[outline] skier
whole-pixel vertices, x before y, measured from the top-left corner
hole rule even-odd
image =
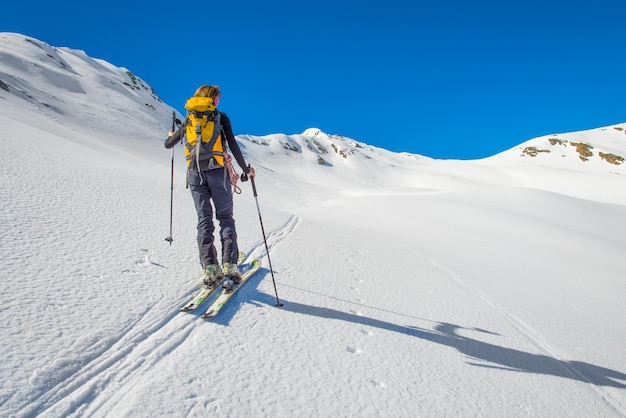
[[[240,148],[233,134],[230,120],[226,114],[216,109],[221,95],[219,86],[203,85],[196,90],[193,97],[187,100],[185,107],[188,111],[187,119],[176,132],[170,131],[165,143],[166,148],[172,148],[182,140],[184,144],[188,167],[188,183],[194,202],[198,219],[197,229],[198,233],[197,239],[201,264],[205,275],[204,281],[207,286],[215,286],[222,278],[227,277],[223,285],[227,288],[240,282],[241,276],[237,266],[238,250],[236,229],[233,214],[233,198],[229,171],[230,157],[226,154],[224,146],[226,142],[239,166],[251,178],[255,177],[255,169],[247,165]],[[222,253],[222,269],[220,267],[214,241],[213,209],[211,199],[215,208],[215,217],[219,223]]]

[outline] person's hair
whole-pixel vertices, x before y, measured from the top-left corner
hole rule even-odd
[[[216,97],[221,95],[219,87],[220,86],[204,85],[200,87],[199,87],[194,94],[194,97],[209,97],[215,99]]]

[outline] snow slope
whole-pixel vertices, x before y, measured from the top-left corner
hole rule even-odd
[[[175,151],[174,242],[168,245],[171,153],[162,146],[173,112],[144,82],[121,69],[68,48],[56,48],[22,35],[0,33],[0,168],[2,172],[0,230],[0,417],[104,416],[127,417],[170,416],[545,416],[626,417],[626,309],[622,300],[626,290],[626,197],[623,164],[610,163],[599,155],[626,156],[626,125],[540,137],[493,157],[476,161],[434,160],[423,156],[394,153],[312,128],[299,135],[238,136],[247,159],[257,168],[259,200],[282,307],[277,308],[270,272],[265,268],[246,285],[213,323],[178,311],[200,285],[193,203],[184,185],[185,168],[180,147]],[[240,248],[267,264],[256,204],[248,183],[235,201]],[[594,153],[583,161],[579,148]]]

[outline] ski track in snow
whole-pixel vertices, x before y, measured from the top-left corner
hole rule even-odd
[[[153,307],[140,314],[139,319],[130,324],[117,335],[96,345],[91,353],[82,357],[80,366],[60,377],[53,365],[47,373],[51,382],[57,382],[34,401],[17,412],[21,416],[66,416],[77,414],[84,416],[104,414],[120,401],[137,380],[141,380],[147,371],[164,359],[183,342],[198,325],[193,316],[177,311],[195,291],[172,302],[162,301],[170,307],[170,314],[164,317]],[[299,219],[292,215],[282,226],[267,235],[267,243],[270,251],[278,246],[297,227]],[[266,245],[262,242],[254,245],[246,259],[262,258]],[[160,266],[150,261],[147,250],[143,250],[147,254],[137,263]],[[254,328],[260,319],[250,325],[250,329]],[[40,380],[44,372],[38,371]],[[197,310],[203,312],[205,305]]]
[[[556,360],[573,375],[577,377],[579,380],[587,382],[592,389],[609,408],[615,411],[618,415],[626,417],[626,411],[618,400],[614,398],[612,394],[601,386],[593,383],[602,379],[602,377],[588,375],[572,365],[565,359],[574,357],[566,353],[564,353],[552,346],[548,341],[546,337],[525,321],[505,310],[487,296],[483,292],[462,279],[462,277],[448,268],[423,254],[418,253],[413,249],[400,245],[408,251],[425,260],[433,266],[441,271],[449,278],[468,291],[496,312],[502,317],[522,336],[535,348],[549,357]],[[353,353],[361,353],[360,349],[353,347],[349,347],[348,350]]]
[[[86,358],[87,363],[82,365],[73,375],[60,379],[55,376],[59,383],[45,393],[19,413],[27,416],[43,414],[50,416],[66,416],[77,412],[86,405],[90,405],[90,409],[98,410],[98,396],[105,393],[110,385],[120,386],[132,381],[133,375],[148,369],[174,349],[191,331],[191,323],[171,324],[175,312],[164,319],[159,315],[151,315],[150,309],[141,315],[139,320],[127,327],[120,335],[108,342],[108,347],[102,351]]]
[[[294,214],[283,225],[274,231],[267,234],[267,247],[271,253],[274,247],[282,242],[285,238],[287,236],[295,230],[298,224],[299,220]],[[247,256],[247,260],[253,260],[263,257],[263,253],[267,254],[264,242],[257,242],[252,248]]]

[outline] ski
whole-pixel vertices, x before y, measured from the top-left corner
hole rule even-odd
[[[219,279],[215,286],[210,287],[207,285],[203,285],[202,287],[186,305],[179,310],[185,312],[192,311],[196,309],[210,296],[213,291],[221,285],[223,279]]]
[[[233,290],[223,290],[220,296],[210,305],[202,316],[205,319],[213,319],[232,297],[241,286],[261,268],[261,264],[260,260],[255,260],[248,266],[248,270],[242,271],[242,279],[240,283],[234,286]]]
[[[187,312],[192,311],[196,309],[212,294],[214,290],[218,289],[221,285],[224,279],[225,278],[220,278],[214,286],[203,285],[201,289],[197,292],[187,304],[180,309],[181,312]],[[245,259],[245,253],[239,251],[237,263],[240,267]]]

